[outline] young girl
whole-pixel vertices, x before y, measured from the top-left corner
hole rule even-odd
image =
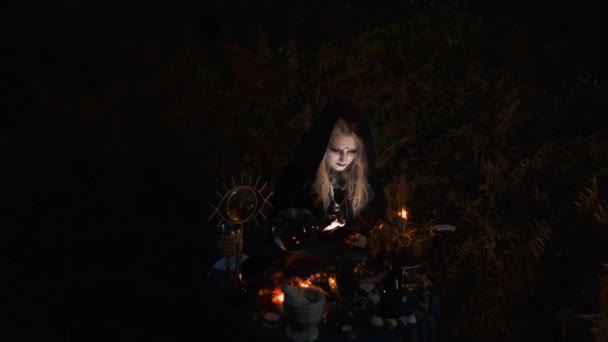
[[[319,115],[305,135],[295,153],[293,161],[287,165],[273,195],[273,206],[276,214],[285,208],[299,208],[309,210],[317,220],[322,236],[326,236],[333,240],[344,240],[360,231],[359,216],[368,206],[374,195],[374,191],[370,181],[373,173],[374,151],[370,129],[362,114],[348,102],[336,102],[328,105]]]

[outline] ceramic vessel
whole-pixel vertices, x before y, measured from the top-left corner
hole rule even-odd
[[[285,317],[287,321],[286,332],[287,337],[293,341],[302,342],[314,341],[318,338],[319,332],[318,326],[322,318],[326,299],[322,292],[314,288],[302,287],[293,288],[288,286],[283,286],[284,298],[284,307]]]

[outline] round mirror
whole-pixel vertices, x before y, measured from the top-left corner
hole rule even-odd
[[[234,223],[242,223],[252,218],[256,214],[257,204],[257,197],[254,191],[247,187],[239,187],[232,191],[232,193],[227,197],[226,208],[227,215]]]

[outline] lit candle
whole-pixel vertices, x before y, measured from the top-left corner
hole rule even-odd
[[[399,211],[398,216],[402,218],[403,220],[401,223],[402,227],[400,228],[405,229],[407,228],[408,216],[408,214],[404,207],[402,208],[400,212]]]
[[[408,217],[407,216],[407,210],[406,212],[405,208],[402,208],[400,212],[399,211],[399,216],[403,218],[403,219],[407,221]]]
[[[284,299],[284,295],[282,291],[278,288],[276,288],[274,292],[274,296],[271,300],[272,304],[272,311],[280,315],[282,315],[284,311],[283,306]]]

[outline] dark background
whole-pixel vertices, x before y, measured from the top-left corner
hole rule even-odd
[[[314,49],[329,36],[335,41],[349,40],[344,26],[393,20],[416,11],[426,13],[437,9],[432,2],[374,1],[305,1],[286,2],[268,1],[185,1],[157,4],[112,4],[105,2],[58,1],[41,3],[24,2],[8,5],[2,13],[3,33],[2,94],[4,101],[0,140],[2,179],[0,210],[4,218],[2,248],[8,257],[8,274],[4,279],[9,289],[9,323],[22,338],[32,334],[66,341],[115,340],[191,340],[205,335],[202,291],[205,272],[214,258],[206,241],[210,206],[219,181],[235,174],[229,159],[241,160],[238,150],[244,142],[235,137],[233,146],[212,144],[223,105],[218,103],[214,112],[196,112],[196,101],[188,99],[190,79],[180,79],[180,63],[189,60],[184,48],[194,40],[200,45],[218,46],[222,44],[252,45],[254,28],[263,26],[268,34],[268,45],[275,48],[294,38],[301,50]],[[606,25],[598,4],[590,2],[504,1],[497,3],[474,1],[464,4],[468,11],[496,19],[496,25],[511,25],[528,31],[533,63],[538,67],[538,81],[557,98],[581,77],[591,77],[603,87],[606,81]],[[185,102],[205,125],[198,125],[202,142],[194,145],[161,123],[172,107]],[[347,3],[350,9],[343,24],[324,24],[324,19],[340,16]],[[571,128],[577,131],[594,132],[602,128],[595,125]],[[159,82],[159,74],[166,78],[174,68],[177,76],[169,82]],[[109,101],[118,88],[130,95]],[[88,117],[83,108],[96,108],[97,117]],[[221,56],[211,53],[205,57],[212,62]],[[263,175],[273,180],[277,169]],[[218,155],[224,155],[224,164],[218,162]]]

